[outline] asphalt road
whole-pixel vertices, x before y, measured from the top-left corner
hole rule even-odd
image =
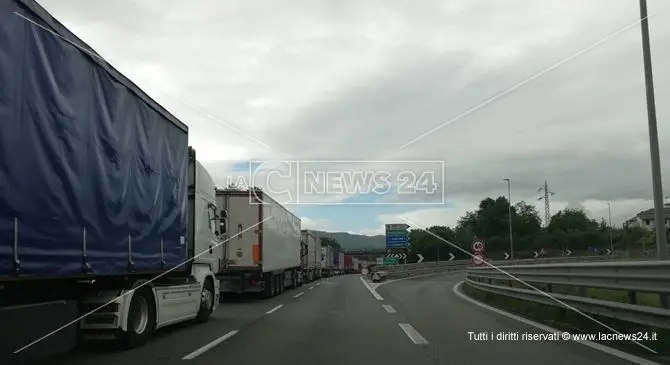
[[[125,351],[102,348],[89,348],[50,359],[43,364],[73,365],[160,364],[243,365],[255,364],[288,365],[304,364],[315,365],[374,364],[393,365],[422,364],[544,364],[602,364],[615,365],[632,363],[582,345],[570,342],[475,341],[469,339],[468,332],[519,331],[538,333],[542,331],[474,305],[454,294],[452,287],[462,279],[462,275],[442,274],[435,276],[384,283],[374,291],[376,284],[364,283],[359,275],[342,276],[326,279],[292,290],[269,300],[255,300],[244,302],[222,303],[209,322],[201,325],[183,325],[157,332],[155,338],[141,348]]]
[[[542,330],[483,308],[462,298],[454,292],[454,287],[465,278],[462,273],[453,273],[384,283],[376,288],[384,303],[392,306],[397,312],[395,316],[397,321],[412,324],[430,344],[424,347],[428,357],[438,364],[465,364],[469,365],[510,364],[538,364],[549,365],[582,364],[586,365],[595,364],[619,365],[636,363],[616,357],[606,352],[597,350],[572,341],[553,341],[491,340],[491,333],[543,334],[548,333]],[[489,334],[488,339],[474,340],[474,334],[483,332]]]

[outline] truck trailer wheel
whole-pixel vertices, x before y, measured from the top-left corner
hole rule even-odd
[[[271,274],[267,273],[269,274],[265,274],[265,281],[264,279],[265,284],[264,289],[264,293],[266,298],[270,298],[274,296],[275,292],[275,277]]]
[[[207,278],[203,287],[201,294],[200,308],[196,318],[197,322],[202,323],[207,321],[213,311],[215,296],[214,290],[214,286],[211,278]]]
[[[135,290],[132,296],[127,317],[127,330],[121,333],[117,338],[123,347],[129,349],[143,345],[152,335],[156,323],[155,308],[152,291],[147,287],[142,287]]]

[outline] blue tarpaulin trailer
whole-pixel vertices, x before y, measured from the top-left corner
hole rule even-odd
[[[187,127],[151,99],[33,1],[25,0],[2,0],[0,6],[0,241],[0,277],[43,277],[89,275],[117,275],[138,272],[160,271],[183,261],[188,256],[184,240],[187,234],[186,200],[188,152]]]

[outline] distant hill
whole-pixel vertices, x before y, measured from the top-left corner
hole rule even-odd
[[[344,232],[328,232],[313,230],[313,231],[317,236],[330,238],[336,240],[343,249],[351,249],[374,248],[385,248],[385,238],[383,235],[371,236],[352,234]]]

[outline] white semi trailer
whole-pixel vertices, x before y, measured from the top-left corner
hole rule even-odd
[[[306,282],[314,281],[320,277],[321,259],[321,240],[314,232],[307,230],[301,230],[302,240],[305,244],[306,248],[306,264],[303,272]]]
[[[301,264],[301,222],[299,218],[269,196],[259,189],[241,190],[223,189],[216,192],[217,207],[226,214],[226,225],[229,233],[226,245],[221,247],[223,260],[216,275],[220,282],[222,293],[258,293],[267,298],[280,294],[287,288],[299,286],[303,275]]]

